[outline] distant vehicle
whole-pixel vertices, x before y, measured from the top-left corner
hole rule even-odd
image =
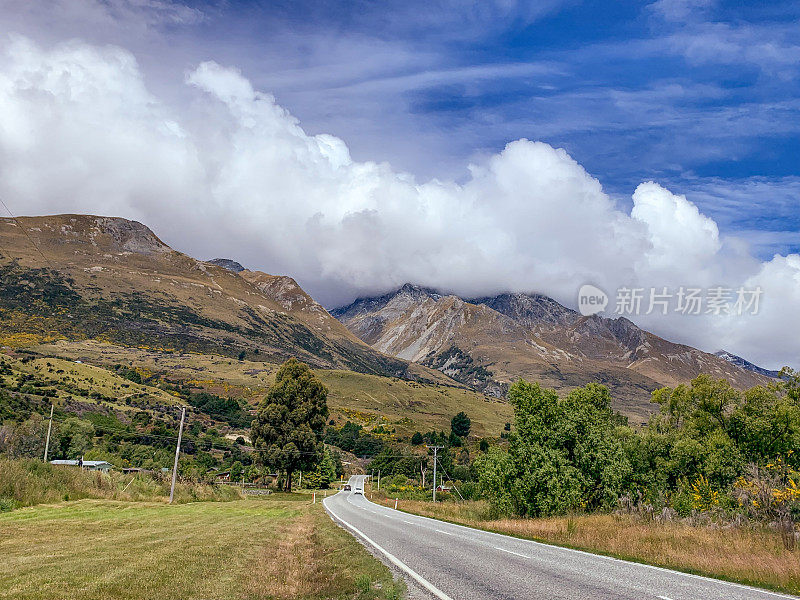
[[[363,495],[364,493],[363,487],[357,487],[354,491],[355,494],[358,494]]]
[[[351,486],[348,482],[348,484],[345,484],[343,490],[346,491],[351,491]]]

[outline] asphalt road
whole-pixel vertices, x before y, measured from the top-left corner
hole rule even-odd
[[[403,571],[410,580],[433,597],[443,600],[538,599],[724,600],[794,598],[790,596],[692,575],[472,529],[398,511],[372,503],[362,495],[344,491],[325,499],[324,504],[329,514],[384,561]],[[349,481],[354,491],[357,485],[366,476],[355,476]]]

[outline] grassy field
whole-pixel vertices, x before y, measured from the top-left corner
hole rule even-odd
[[[435,429],[449,431],[451,418],[460,411],[466,411],[472,421],[472,434],[480,436],[499,437],[505,423],[512,420],[513,410],[507,402],[485,396],[469,390],[445,386],[438,386],[345,371],[317,370],[316,374],[330,390],[328,404],[332,411],[340,414],[345,418],[356,422],[384,417],[401,433],[406,435]]]
[[[124,378],[104,368],[63,359],[51,358],[34,359],[28,362],[6,358],[12,370],[30,374],[57,387],[69,383],[73,388],[99,393],[106,397],[113,399],[125,410],[124,400],[129,397],[148,396],[152,400],[169,405],[182,404],[180,400],[163,390],[135,383]],[[72,394],[59,388],[57,397],[68,397]]]
[[[77,400],[86,405],[111,406],[118,410],[125,411],[137,410],[127,404],[126,400],[136,400],[139,406],[157,405],[168,406],[184,404],[180,399],[161,389],[132,382],[107,369],[92,365],[58,358],[36,358],[24,361],[7,355],[1,355],[0,362],[11,370],[4,378],[7,385],[21,375],[29,375],[42,384],[42,388],[48,388],[55,394],[53,398],[57,404]]]
[[[714,528],[678,522],[662,523],[642,520],[633,516],[600,514],[538,519],[490,519],[487,504],[482,502],[440,503],[401,500],[398,508],[405,511],[509,535],[613,556],[620,558],[800,595],[800,553],[785,550],[778,533],[762,528]],[[393,507],[395,500],[373,493],[373,500]]]
[[[411,435],[414,431],[449,430],[451,417],[463,409],[471,417],[474,435],[499,437],[505,423],[512,420],[513,411],[508,403],[466,389],[443,385],[427,384],[348,371],[319,369],[314,372],[329,389],[328,402],[332,417],[341,424],[348,420],[367,426],[380,424],[389,425],[400,435]],[[250,360],[240,361],[216,355],[188,353],[181,355],[140,348],[129,348],[95,341],[59,342],[37,346],[31,349],[42,354],[84,361],[84,367],[94,370],[87,363],[112,365],[119,364],[165,375],[171,379],[190,383],[219,395],[243,398],[254,405],[262,398],[273,381],[278,365]],[[69,363],[73,370],[82,371],[76,363]],[[42,363],[49,359],[37,359]]]
[[[390,571],[365,551],[356,540],[332,522],[320,504],[312,505],[310,495],[276,495],[261,499],[169,505],[88,499],[26,508],[0,514],[0,598],[24,600],[83,599],[195,599],[200,600],[357,598],[361,600],[400,598],[403,586],[393,581]]]

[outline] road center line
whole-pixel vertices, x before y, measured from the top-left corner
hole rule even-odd
[[[529,556],[522,554],[500,547],[495,546],[494,549],[502,551],[511,554],[524,558],[530,558]]]
[[[454,534],[443,530],[437,529],[435,529],[435,531],[444,534],[453,536]]]

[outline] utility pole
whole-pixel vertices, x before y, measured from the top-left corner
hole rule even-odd
[[[380,470],[378,470],[377,483],[377,491],[380,491]]]
[[[177,469],[179,457],[182,434],[186,409],[183,407],[182,409],[178,440],[177,441],[172,478],[169,504],[173,503],[174,494],[175,482],[176,484]]]
[[[437,472],[437,458],[438,450],[443,448],[443,446],[425,446],[429,449],[432,449],[434,453],[433,456],[434,460],[433,469],[433,502],[436,502]]]
[[[51,434],[54,408],[54,404],[51,404],[51,409],[50,414],[47,434],[43,460],[47,464],[47,460],[49,448],[49,443]]]

